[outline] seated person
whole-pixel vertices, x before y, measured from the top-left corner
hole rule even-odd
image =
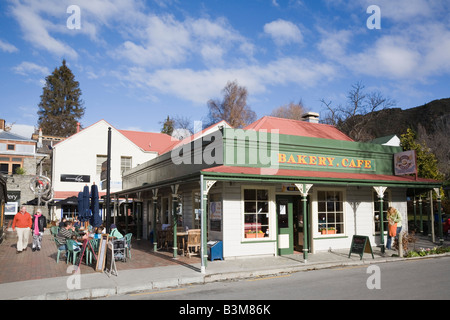
[[[75,231],[75,229],[71,221],[64,221],[63,223],[63,227],[61,228],[60,229],[56,237],[58,241],[61,245],[60,249],[63,250],[67,250],[66,240],[68,239],[72,239],[73,236],[76,236]]]
[[[122,239],[123,237],[123,235],[118,231],[116,226],[115,224],[111,224],[111,228],[110,237],[114,237],[116,239]]]
[[[80,246],[82,246],[82,242],[81,244],[78,240],[77,242],[77,238],[74,234],[71,239],[75,241],[74,242],[72,250],[75,251],[79,251],[81,250]]]

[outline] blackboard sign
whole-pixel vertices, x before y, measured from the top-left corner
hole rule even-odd
[[[373,260],[375,258],[374,257],[368,236],[354,235],[352,239],[352,242],[349,254],[349,259],[351,255],[350,254],[355,253],[360,255],[360,259],[362,259],[364,252],[373,254],[372,255]]]

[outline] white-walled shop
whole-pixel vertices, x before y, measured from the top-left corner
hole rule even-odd
[[[123,189],[112,196],[126,198],[130,207],[139,204],[143,238],[152,235],[156,248],[163,246],[157,232],[164,226],[174,226],[171,237],[176,240],[176,233],[186,229],[201,229],[203,238],[202,245],[205,253],[207,241],[218,240],[223,242],[223,259],[231,259],[245,256],[282,255],[300,252],[305,256],[324,250],[350,248],[353,234],[368,236],[372,245],[384,245],[387,230],[386,211],[389,206],[395,207],[403,215],[403,221],[407,220],[407,193],[414,189],[429,190],[440,186],[440,182],[427,180],[405,175],[394,175],[394,155],[403,151],[400,147],[355,142],[330,125],[269,117],[265,117],[243,129],[222,128],[205,135],[200,134],[189,141],[185,141],[170,151],[126,172],[123,177]],[[172,244],[175,257],[178,249]]]

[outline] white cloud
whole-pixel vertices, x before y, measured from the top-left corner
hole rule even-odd
[[[27,76],[31,74],[37,74],[43,76],[47,76],[50,72],[48,68],[46,67],[40,66],[34,63],[25,61],[13,68],[14,72],[21,75]]]
[[[315,86],[320,81],[327,81],[335,76],[335,69],[329,65],[299,58],[283,58],[263,65],[257,64],[231,68],[213,68],[198,71],[189,68],[179,69],[163,69],[151,72],[143,68],[131,68],[124,74],[115,74],[121,81],[153,90],[163,94],[173,95],[179,98],[187,100],[197,104],[204,105],[208,100],[217,96],[228,81],[237,80],[240,85],[247,87],[251,95],[265,94],[272,86],[293,84],[303,88],[309,88]]]
[[[39,0],[35,2],[29,2],[26,4],[22,4],[18,2],[15,2],[11,9],[12,14],[20,25],[24,38],[34,46],[39,49],[42,49],[59,56],[65,56],[71,58],[77,58],[78,55],[75,50],[63,42],[58,40],[49,34],[49,30],[55,28],[53,24],[39,15],[41,6],[38,6],[38,4],[42,5]],[[46,10],[55,10],[55,5],[50,3]]]
[[[289,21],[278,19],[278,20],[268,23],[264,25],[264,32],[271,36],[276,45],[280,46],[294,43],[301,44],[303,41],[303,36],[299,28],[293,23]]]
[[[6,52],[10,53],[17,52],[18,50],[15,46],[7,42],[0,40],[0,50]]]

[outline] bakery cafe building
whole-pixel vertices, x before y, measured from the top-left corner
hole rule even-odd
[[[142,234],[145,239],[152,233],[155,249],[163,245],[157,233],[163,227],[175,227],[173,234],[189,229],[200,229],[202,234],[203,264],[205,264],[208,241],[221,241],[223,246],[223,259],[230,259],[253,256],[303,254],[305,261],[309,255],[325,250],[350,248],[353,235],[363,235],[368,237],[372,246],[384,246],[387,230],[386,211],[389,206],[395,207],[403,215],[403,221],[407,221],[407,195],[417,191],[432,190],[441,186],[440,182],[418,178],[411,175],[395,175],[394,157],[403,151],[401,147],[356,142],[332,126],[318,123],[313,116],[301,121],[284,119],[266,116],[242,129],[233,129],[224,121],[182,141],[176,146],[154,159],[127,171],[123,177],[123,191],[116,193],[113,197],[125,198],[130,206],[139,203]],[[413,166],[414,162],[403,160],[403,170]],[[179,251],[173,246],[175,258]]]

